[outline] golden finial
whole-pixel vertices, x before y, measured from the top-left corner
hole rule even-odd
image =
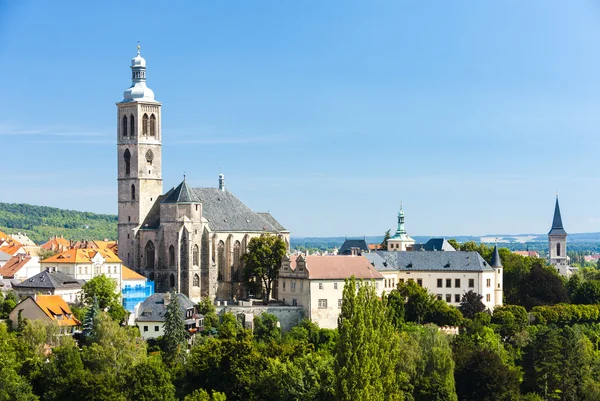
[[[139,43],[141,42],[137,41],[138,45],[137,43],[137,49],[138,55],[140,52],[140,44]]]

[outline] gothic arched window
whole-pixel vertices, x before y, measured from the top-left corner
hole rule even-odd
[[[125,152],[124,153],[124,157],[123,155],[125,166],[125,174],[128,175],[130,174],[130,168],[131,154],[129,150],[127,148]]]
[[[200,286],[200,282],[198,274],[195,274],[193,280],[193,285],[194,287],[198,287]]]
[[[169,260],[169,267],[174,267],[175,263],[175,256],[174,247],[172,244],[169,248],[168,254]]]
[[[127,132],[128,124],[128,120],[126,115],[124,115],[122,121],[122,133],[123,137],[127,137],[128,133]]]
[[[234,270],[234,274],[233,281],[239,281],[240,272],[241,268],[241,245],[239,241],[235,241],[233,249],[234,267],[233,265]]]
[[[193,250],[193,265],[195,266],[199,266],[199,249],[198,245],[194,245]]]
[[[169,288],[172,289],[175,287],[175,278],[174,274],[171,274],[169,280]]]
[[[136,199],[136,191],[135,186],[133,183],[131,186],[131,199],[134,200]]]
[[[129,131],[131,136],[133,137],[135,132],[135,120],[133,114],[131,114],[130,119],[130,131]]]
[[[153,243],[150,239],[145,246],[146,267],[149,268],[154,268],[155,264],[155,248]]]
[[[148,133],[148,116],[149,115],[145,114],[143,116],[143,127],[142,132],[143,130],[143,135],[147,135]]]
[[[224,280],[225,266],[225,245],[223,241],[219,241],[218,246],[217,252],[218,262],[218,280],[220,281]]]
[[[561,256],[561,245],[562,244],[558,243],[556,245],[556,252],[557,256]]]
[[[150,136],[155,136],[156,134],[156,119],[154,114],[151,114],[150,119]]]
[[[189,254],[188,239],[189,235],[188,231],[184,228],[183,228],[181,236],[180,249],[180,267],[187,270],[189,267]]]

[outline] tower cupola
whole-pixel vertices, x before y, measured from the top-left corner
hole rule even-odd
[[[131,60],[132,80],[132,85],[124,93],[124,98],[122,102],[145,101],[155,102],[154,92],[146,86],[146,61],[140,54],[140,47],[138,44],[137,51],[137,55]]]

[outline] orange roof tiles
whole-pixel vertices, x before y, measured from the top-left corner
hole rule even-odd
[[[126,267],[127,266],[122,266],[122,280],[144,280],[147,278],[140,274],[139,274],[133,270]]]
[[[22,246],[20,244],[16,244],[12,243],[11,244],[0,247],[0,251],[1,251],[13,256],[22,250]]]
[[[316,255],[310,255],[308,256],[303,256],[306,261],[306,269],[308,270],[310,279],[345,279],[354,276],[358,279],[382,279],[383,277],[365,257],[361,256],[338,256]],[[294,269],[296,266],[296,261],[294,257],[289,263]]]
[[[23,254],[17,254],[7,261],[0,269],[0,275],[6,278],[13,278],[16,273],[32,259],[31,256]]]
[[[110,249],[71,249],[53,256],[42,261],[44,263],[91,263],[91,259],[99,253],[104,258],[106,262],[113,263],[121,263],[121,261]]]
[[[67,249],[70,247],[71,243],[70,241],[64,238],[60,237],[54,237],[47,242],[42,245],[41,244],[41,249],[62,251]]]
[[[81,322],[73,316],[73,314],[68,305],[60,295],[38,295],[35,300],[36,303],[46,314],[51,319],[57,322],[59,326],[76,326],[81,325]]]

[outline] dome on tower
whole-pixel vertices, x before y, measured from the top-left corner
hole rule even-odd
[[[131,60],[132,80],[132,85],[124,93],[124,97],[122,102],[143,101],[148,101],[155,102],[153,91],[146,86],[146,61],[140,54],[140,48],[138,44],[137,55]]]
[[[138,47],[138,52],[136,56],[132,59],[131,64],[132,67],[146,67],[146,62],[144,58],[142,57],[141,57],[139,48]]]

